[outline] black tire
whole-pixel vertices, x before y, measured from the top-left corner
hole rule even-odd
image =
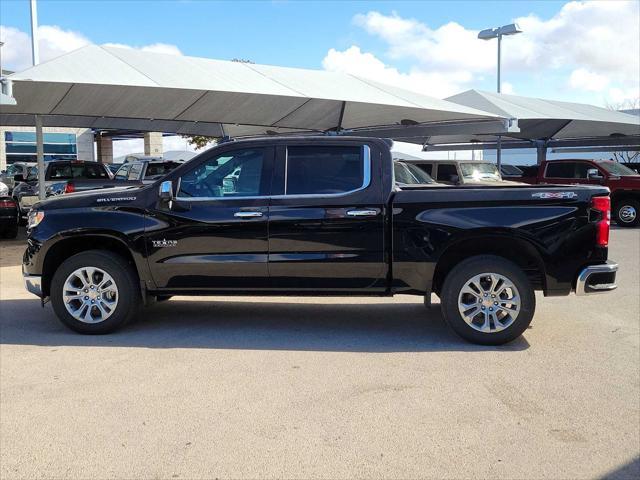
[[[633,199],[623,199],[615,203],[613,214],[616,224],[622,227],[629,227],[627,228],[637,227],[640,223],[640,201]]]
[[[121,256],[105,250],[91,250],[76,254],[63,262],[53,276],[50,291],[50,296],[54,311],[62,323],[76,332],[86,334],[103,334],[110,333],[120,328],[134,318],[141,303],[140,294],[140,289],[134,269]],[[113,278],[118,290],[118,301],[113,313],[104,320],[98,323],[85,323],[73,317],[66,309],[63,297],[63,289],[65,281],[75,271],[80,268],[89,266],[98,268],[109,274]]]
[[[535,292],[526,274],[515,264],[501,257],[489,255],[471,257],[463,261],[453,268],[446,277],[441,292],[441,308],[446,322],[456,333],[469,342],[485,345],[499,345],[507,343],[519,337],[527,328],[531,322],[535,311]],[[484,273],[494,273],[507,278],[515,287],[519,293],[521,303],[519,312],[511,324],[502,330],[488,333],[477,330],[465,321],[459,309],[458,301],[462,290],[473,277]],[[474,317],[482,323],[484,316],[484,312],[478,312],[479,317]],[[477,295],[481,299],[487,295],[482,294]],[[494,321],[490,321],[487,325],[492,326]],[[482,304],[478,303],[477,307],[482,309]],[[490,297],[485,300],[491,302]]]

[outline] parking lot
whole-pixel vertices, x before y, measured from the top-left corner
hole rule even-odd
[[[114,335],[89,337],[71,333],[57,321],[49,304],[44,308],[22,288],[20,264],[24,239],[0,242],[0,340],[0,453],[2,478],[138,478],[470,478],[639,478],[640,469],[640,229],[612,229],[610,257],[620,262],[619,288],[608,296],[538,298],[537,315],[524,337],[504,347],[482,347],[465,343],[448,330],[437,307],[427,311],[419,297],[399,296],[392,299],[348,298],[176,298],[143,311],[139,321]]]

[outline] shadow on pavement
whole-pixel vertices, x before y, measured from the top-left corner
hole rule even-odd
[[[106,346],[160,348],[192,348],[350,352],[404,352],[501,350],[518,351],[529,348],[528,342],[522,337],[507,345],[499,347],[486,347],[469,344],[455,335],[445,324],[438,307],[428,310],[420,303],[358,304],[271,302],[262,303],[235,301],[212,302],[173,300],[141,310],[138,321],[113,334],[101,336],[87,336],[74,333],[59,323],[49,304],[42,310],[38,300],[3,300],[0,315],[0,340],[2,344],[67,346]]]
[[[610,480],[627,480],[636,479],[640,478],[640,456],[637,457],[621,467],[609,473],[602,477],[603,479]]]

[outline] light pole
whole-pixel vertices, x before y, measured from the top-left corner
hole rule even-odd
[[[37,173],[38,175],[38,189],[39,199],[42,200],[46,198],[45,183],[45,170],[43,144],[43,126],[42,117],[36,114],[34,117],[35,122],[36,144]],[[34,67],[39,63],[38,27],[37,10],[36,0],[30,0],[31,26],[32,54],[32,61]]]
[[[486,40],[490,40],[497,37],[498,46],[497,51],[497,93],[501,93],[501,44],[502,36],[514,35],[522,32],[517,24],[514,23],[495,28],[486,29],[479,32],[478,39]],[[501,136],[498,134],[497,141],[496,157],[498,170],[501,168]]]

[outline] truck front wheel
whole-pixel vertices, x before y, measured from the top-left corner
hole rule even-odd
[[[441,307],[445,320],[456,333],[470,342],[485,345],[500,345],[514,340],[526,330],[532,320],[535,309],[535,293],[527,276],[517,265],[501,257],[487,255],[468,258],[452,269],[446,277],[441,292]]]
[[[640,223],[640,202],[633,199],[623,199],[616,203],[613,214],[616,222],[619,226],[626,227],[637,227]]]
[[[126,324],[135,314],[140,303],[140,295],[135,273],[129,264],[120,256],[106,250],[93,250],[79,253],[65,260],[56,271],[51,282],[50,295],[54,311],[63,324],[77,332],[87,334],[103,334],[112,332]]]

